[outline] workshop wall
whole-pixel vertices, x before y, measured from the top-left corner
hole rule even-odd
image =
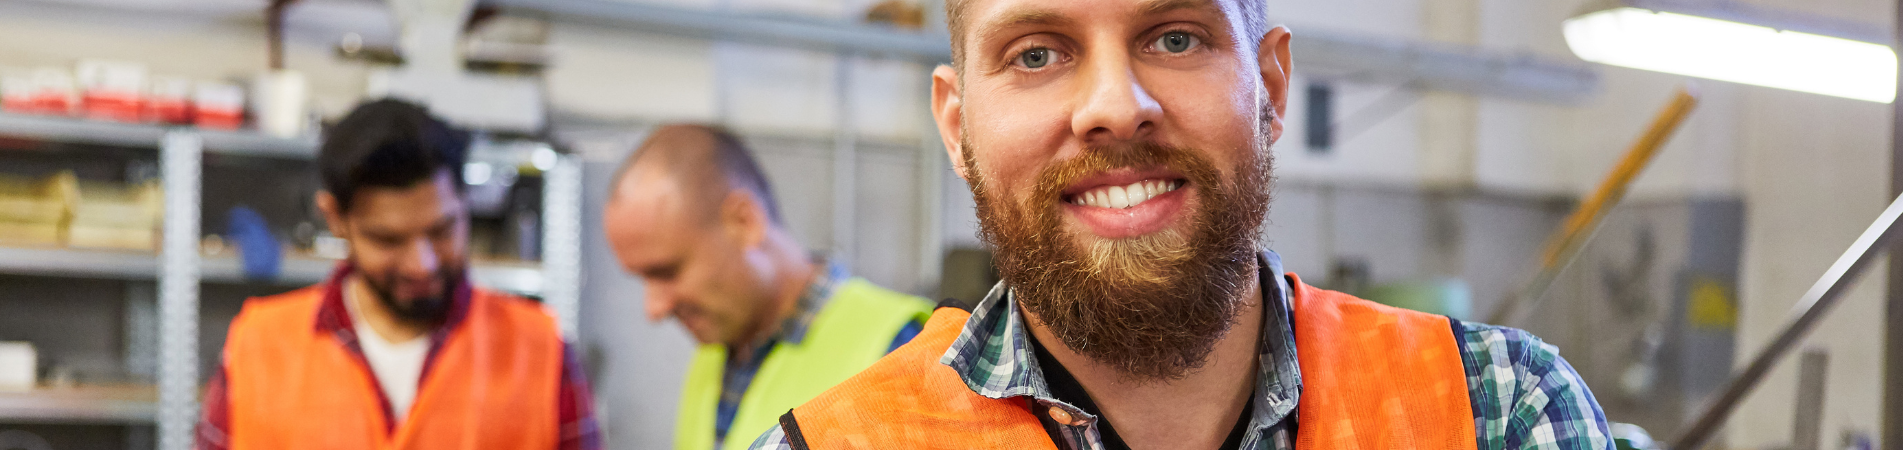
[[[558,137],[586,159],[582,346],[596,386],[600,413],[612,448],[666,448],[672,441],[674,403],[691,344],[678,325],[645,323],[639,282],[622,273],[599,233],[599,208],[610,171],[655,123],[703,120],[733,125],[757,147],[795,235],[812,249],[856,248],[846,258],[860,275],[902,290],[931,296],[938,288],[928,247],[979,247],[970,197],[963,182],[930,158],[943,158],[926,110],[929,66],[864,58],[843,63],[832,54],[656,35],[602,26],[557,22],[549,39],[556,56],[544,82]],[[1420,94],[1389,84],[1308,75],[1296,54],[1297,74],[1287,134],[1275,149],[1278,180],[1264,241],[1310,283],[1325,283],[1337,261],[1366,260],[1374,282],[1452,277],[1466,280],[1482,313],[1526,276],[1540,246],[1576,197],[1591,191],[1684,78],[1616,68],[1601,68],[1601,93],[1579,104],[1550,104],[1445,94]],[[1746,207],[1736,349],[1740,363],[1766,341],[1792,304],[1880,209],[1888,198],[1888,109],[1881,105],[1701,81],[1702,104],[1633,189],[1632,199],[1645,206],[1616,211],[1627,224],[1679,216],[1697,199],[1741,199]],[[164,73],[220,80],[253,73],[264,65],[263,27],[257,17],[175,10],[84,10],[59,2],[0,1],[0,67],[64,66],[80,56],[139,60]],[[1299,40],[1306,28],[1572,58],[1556,26],[1585,1],[1461,0],[1269,0],[1272,20],[1290,24]],[[1832,351],[1826,410],[1826,446],[1842,431],[1875,431],[1881,360],[1881,269],[1876,267],[1806,345]],[[1796,372],[1789,362],[1776,370],[1728,426],[1727,444],[1738,449],[1788,446]],[[364,89],[365,67],[336,58],[327,37],[293,36],[287,65],[310,76],[315,107],[328,116],[346,111]],[[854,243],[835,242],[832,143],[842,127],[859,137]],[[1365,121],[1326,153],[1303,146],[1307,83],[1334,84],[1339,114]],[[872,0],[654,0],[672,5],[852,17]],[[1597,327],[1561,318],[1529,325],[1579,363],[1609,361],[1614,344],[1594,340]],[[1757,3],[1856,20],[1895,16],[1882,0],[1751,0]],[[1583,295],[1550,298],[1551,315],[1596,314]],[[75,361],[117,357],[110,343],[74,340]],[[1601,288],[1597,267],[1572,272],[1562,286],[1582,292]],[[1581,367],[1606,400],[1618,382],[1601,367]],[[1602,257],[1610,261],[1631,257],[1619,246]],[[1631,234],[1613,234],[1606,242],[1630,242]],[[32,321],[46,308],[13,319]]]

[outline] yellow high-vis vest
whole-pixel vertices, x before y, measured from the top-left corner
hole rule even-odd
[[[924,299],[881,288],[859,278],[852,278],[840,284],[807,329],[800,344],[777,343],[767,355],[740,402],[722,449],[745,450],[759,435],[776,426],[781,415],[863,370],[887,354],[897,333],[909,323],[927,321],[934,305]],[[716,418],[728,350],[723,344],[700,345],[690,365],[676,420],[675,445],[676,450],[713,450]]]

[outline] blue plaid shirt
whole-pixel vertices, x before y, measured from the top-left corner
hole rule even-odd
[[[1613,448],[1603,413],[1576,371],[1558,355],[1556,348],[1521,330],[1456,321],[1473,412],[1479,449],[1601,450]],[[1034,356],[1025,322],[1009,290],[1000,283],[978,306],[940,362],[954,369],[975,393],[991,398],[1027,397],[1042,408],[1059,408],[1082,420],[1080,425],[1061,427],[1052,440],[1062,449],[1104,449],[1096,416],[1055,398]],[[1293,449],[1301,384],[1290,314],[1290,289],[1276,254],[1265,251],[1260,258],[1263,292],[1268,313],[1262,329],[1261,362],[1256,393],[1241,449]],[[783,430],[776,426],[753,443],[755,449],[792,449]]]
[[[829,261],[808,285],[796,302],[795,313],[783,320],[776,334],[760,344],[745,358],[730,354],[722,374],[722,390],[717,407],[715,449],[723,446],[746,392],[769,354],[781,342],[796,344],[802,342],[812,322],[832,297],[837,287],[850,277],[844,265]],[[922,323],[914,322],[903,327],[895,336],[888,350],[894,350],[908,342],[922,330]]]

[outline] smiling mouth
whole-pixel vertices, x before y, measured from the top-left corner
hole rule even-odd
[[[1185,184],[1186,180],[1174,179],[1149,179],[1121,186],[1104,186],[1068,196],[1064,201],[1072,205],[1117,209],[1126,209],[1134,207],[1151,199],[1179,189]]]

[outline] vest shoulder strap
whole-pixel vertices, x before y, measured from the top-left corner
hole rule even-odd
[[[796,446],[817,449],[874,448],[955,448],[960,449],[1055,448],[1024,399],[992,399],[974,393],[953,369],[938,361],[960,333],[970,313],[954,308],[938,308],[915,339],[857,375],[782,416],[781,423]]]
[[[287,327],[297,326],[299,330],[315,330],[316,316],[324,295],[323,285],[319,284],[280,294],[246,299],[240,312],[233,320],[227,333],[227,344],[224,357],[228,362],[234,357],[251,356],[253,352],[245,352],[247,346],[291,345],[294,341],[281,338]]]
[[[1464,366],[1449,318],[1374,303],[1341,293],[1309,287],[1291,273],[1294,331],[1303,387],[1298,409],[1300,428],[1297,438],[1297,449],[1474,449],[1477,444]]]

